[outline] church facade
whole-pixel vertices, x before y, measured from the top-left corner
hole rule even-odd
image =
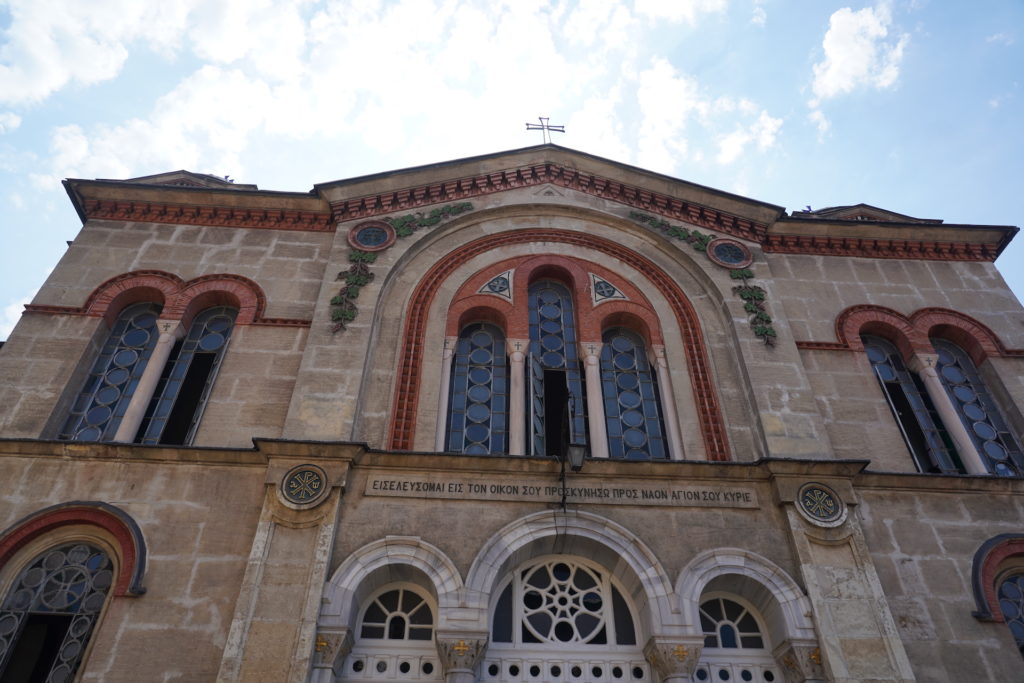
[[[317,185],[308,193],[276,192],[183,171],[127,180],[65,180],[83,227],[0,351],[0,678],[4,681],[372,681],[601,683],[711,681],[1012,681],[1024,669],[1024,311],[992,265],[1018,228],[948,224],[862,204],[796,212],[552,145],[541,146]]]

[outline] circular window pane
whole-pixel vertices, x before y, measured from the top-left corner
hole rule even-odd
[[[232,321],[230,318],[223,316],[218,316],[207,322],[207,329],[216,332],[223,332],[231,326]]]
[[[611,342],[611,345],[614,350],[620,352],[624,352],[631,351],[634,347],[632,340],[625,336],[615,336]]]
[[[141,329],[133,329],[125,334],[122,338],[122,342],[125,346],[138,347],[144,346],[149,340],[150,334],[147,330]]]
[[[942,375],[950,382],[959,384],[965,382],[965,377],[960,369],[955,366],[947,366],[942,369]]]
[[[491,335],[483,331],[477,331],[471,335],[470,339],[473,344],[480,347],[489,347],[493,342]]]
[[[76,440],[83,441],[95,441],[99,439],[102,433],[101,430],[95,427],[89,427],[77,433]]]
[[[478,424],[474,424],[467,427],[465,432],[467,440],[474,442],[483,442],[488,438],[489,430],[485,426]]]
[[[549,351],[553,351],[560,350],[563,346],[563,340],[555,335],[545,335],[541,340],[541,344],[543,348]]]
[[[218,333],[209,333],[201,338],[198,345],[203,351],[209,352],[220,348],[225,342],[225,337]]]
[[[559,307],[552,304],[545,304],[540,307],[540,314],[544,317],[550,319],[557,319],[559,316],[561,311]]]
[[[643,431],[636,429],[627,429],[622,436],[624,441],[629,447],[637,448],[643,445],[646,441],[646,435]]]
[[[489,384],[491,377],[491,373],[488,369],[480,367],[473,367],[468,373],[470,382],[477,384]]]
[[[984,445],[985,453],[990,457],[997,460],[1003,460],[1007,458],[1007,452],[1000,444],[995,441],[987,441]]]
[[[955,364],[956,360],[954,356],[947,350],[943,349],[938,349],[938,358],[940,363],[944,365],[950,365]]]
[[[629,427],[639,427],[643,422],[643,415],[638,411],[634,410],[624,411],[621,417],[621,421]]]
[[[1005,581],[1000,587],[1000,596],[1016,601],[1022,599],[1022,592],[1015,582],[1011,581]]]
[[[475,385],[470,387],[467,393],[470,399],[475,402],[480,403],[486,402],[491,397],[491,391],[486,385]]]
[[[892,381],[897,377],[895,372],[888,364],[883,364],[881,365],[875,365],[874,368],[876,372],[882,381]]]
[[[467,417],[474,422],[483,422],[487,420],[491,414],[489,409],[484,405],[478,403],[470,406],[467,410]]]
[[[154,327],[156,320],[156,315],[150,312],[146,312],[134,317],[131,322],[134,326],[147,329]]]
[[[629,354],[618,354],[615,356],[614,363],[615,367],[621,370],[625,370],[632,369],[635,364],[635,358]]]
[[[486,447],[479,443],[475,443],[469,445],[465,447],[463,451],[465,454],[476,455],[487,455],[489,452]]]
[[[124,349],[116,353],[113,358],[113,363],[118,366],[125,367],[134,364],[138,358],[138,353],[132,350]]]
[[[555,334],[561,330],[561,326],[560,322],[547,320],[540,323],[540,329],[544,332],[550,334]]]
[[[470,354],[469,359],[471,363],[479,365],[487,365],[491,363],[493,356],[489,350],[482,348],[477,348]]]
[[[964,413],[971,419],[977,421],[985,420],[987,417],[986,413],[975,403],[971,403],[963,406]]]
[[[620,388],[633,390],[637,388],[639,384],[639,381],[636,375],[628,373],[618,374],[616,378],[616,382]]]
[[[561,621],[556,624],[554,630],[555,637],[562,642],[568,642],[572,640],[575,634],[575,630],[571,623],[565,621]]]
[[[749,258],[743,248],[731,242],[721,242],[716,244],[713,250],[713,254],[718,260],[731,265],[740,264],[746,262]]]
[[[106,373],[105,380],[109,384],[117,386],[123,383],[129,378],[130,374],[128,371],[122,368],[115,368]]]
[[[962,403],[968,403],[973,402],[976,398],[975,392],[968,387],[964,386],[958,386],[953,389],[954,394]]]
[[[559,299],[558,295],[554,292],[550,290],[543,290],[538,295],[538,299],[541,303],[546,304],[550,304],[557,303]]]
[[[114,402],[120,397],[121,393],[118,388],[111,386],[107,386],[96,393],[96,401],[101,404],[104,405],[110,404]]]
[[[87,424],[94,426],[100,425],[106,422],[112,414],[112,412],[110,408],[106,406],[98,406],[91,409],[86,413],[85,420]]]
[[[981,439],[992,439],[996,437],[996,432],[994,428],[986,422],[975,422],[973,426],[974,431]]]
[[[562,367],[564,363],[564,360],[561,354],[556,352],[546,352],[542,357],[543,365],[548,368],[555,368]]]
[[[635,408],[639,406],[641,402],[641,398],[639,394],[629,391],[625,391],[619,394],[619,403],[627,408]]]

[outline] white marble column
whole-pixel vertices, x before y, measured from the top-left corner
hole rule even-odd
[[[584,361],[585,378],[586,384],[589,431],[589,453],[592,458],[609,458],[609,452],[607,431],[600,371],[600,356],[603,346],[602,342],[581,342],[580,347],[580,354]]]
[[[115,442],[132,442],[135,438],[163,371],[166,363],[175,344],[186,332],[180,320],[157,320],[156,327],[159,332],[159,337],[122,418],[114,438]]]
[[[667,359],[664,345],[652,345],[651,350],[656,364],[657,374],[663,421],[666,428],[670,459],[679,460],[684,459],[684,453],[682,445],[681,430],[679,424],[670,371],[667,364]]]
[[[442,452],[447,450],[445,441],[446,437],[449,399],[451,380],[451,372],[454,352],[458,337],[446,337],[444,341],[441,371],[441,382],[438,399],[437,415],[435,433],[435,451]]]
[[[991,474],[978,452],[958,412],[938,375],[936,368],[938,358],[937,354],[924,354],[918,353],[910,360],[909,368],[920,376],[933,403],[948,433],[954,442],[963,464],[969,474]]]
[[[509,352],[510,366],[509,389],[509,420],[508,427],[510,455],[526,455],[527,420],[526,409],[526,379],[525,352],[529,344],[528,340],[518,339],[509,339],[505,341]]]

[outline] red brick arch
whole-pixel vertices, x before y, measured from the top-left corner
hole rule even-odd
[[[56,505],[40,510],[21,519],[0,533],[0,566],[4,565],[23,547],[35,539],[63,527],[76,525],[93,526],[112,535],[119,552],[118,572],[112,592],[115,596],[140,595],[146,591],[142,584],[146,561],[146,545],[140,529],[134,519],[120,508],[106,503],[94,501],[75,501]]]
[[[917,353],[930,353],[934,352],[926,335],[922,334],[907,317],[892,309],[875,305],[858,305],[846,309],[837,316],[835,326],[837,339],[851,350],[860,351],[864,350],[861,334],[873,334],[887,339],[896,345],[907,362]]]
[[[239,309],[235,324],[250,324],[262,316],[266,303],[266,297],[258,284],[246,277],[230,274],[213,274],[195,278],[185,283],[164,309],[161,317],[172,319],[182,319],[186,325],[200,311],[211,306],[226,305]]]
[[[103,317],[108,325],[113,325],[121,311],[131,304],[143,302],[151,302],[163,306],[176,295],[183,283],[181,278],[173,274],[157,270],[141,270],[122,274],[109,279],[100,285],[90,294],[81,310],[87,315]]]
[[[449,275],[471,258],[505,246],[534,243],[566,244],[598,252],[614,258],[643,273],[670,305],[680,328],[698,416],[708,459],[714,461],[730,460],[729,447],[701,327],[692,305],[674,280],[657,265],[645,257],[612,241],[585,233],[548,229],[526,229],[482,237],[452,251],[437,261],[420,279],[409,302],[401,348],[390,429],[390,447],[396,450],[410,450],[414,441],[416,418],[420,393],[429,309],[439,289]],[[523,257],[535,261],[537,269],[559,267],[571,274],[579,269],[579,264],[566,257]],[[481,287],[487,274],[493,275],[507,270],[510,259],[480,272],[469,279],[464,287]],[[517,270],[514,286],[517,291],[522,286],[524,295],[530,279],[528,272],[521,278]],[[605,309],[597,306],[599,320],[614,309]],[[600,340],[600,323],[594,323],[596,330]]]
[[[967,351],[976,365],[980,365],[989,357],[1007,355],[1006,350],[992,330],[983,324],[969,316],[952,310],[940,308],[924,308],[913,313],[911,318],[916,327],[928,337],[937,337],[947,339]]]

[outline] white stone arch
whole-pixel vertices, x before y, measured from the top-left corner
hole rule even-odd
[[[712,592],[720,592],[738,595],[758,609],[767,629],[768,637],[774,648],[785,642],[810,642],[817,639],[811,617],[811,603],[800,587],[785,571],[763,556],[747,550],[736,548],[719,548],[700,553],[682,570],[676,584],[679,609],[688,634],[698,635],[702,633],[698,611],[702,595]]]
[[[478,630],[489,630],[488,613],[490,599],[504,577],[515,568],[533,558],[550,555],[571,555],[585,557],[605,567],[619,582],[635,608],[638,618],[636,626],[638,643],[653,635],[674,635],[682,633],[681,620],[673,598],[670,580],[654,553],[637,537],[624,527],[606,518],[588,512],[559,510],[538,512],[510,523],[500,530],[483,545],[475,558],[467,575],[465,592],[466,606],[479,614]]]
[[[441,550],[417,537],[388,536],[361,547],[344,560],[326,583],[318,625],[329,628],[346,627],[354,630],[361,606],[374,592],[386,585],[401,583],[413,584],[427,591],[438,607],[437,628],[443,628],[450,612],[459,607],[463,586],[462,578],[455,565]]]

